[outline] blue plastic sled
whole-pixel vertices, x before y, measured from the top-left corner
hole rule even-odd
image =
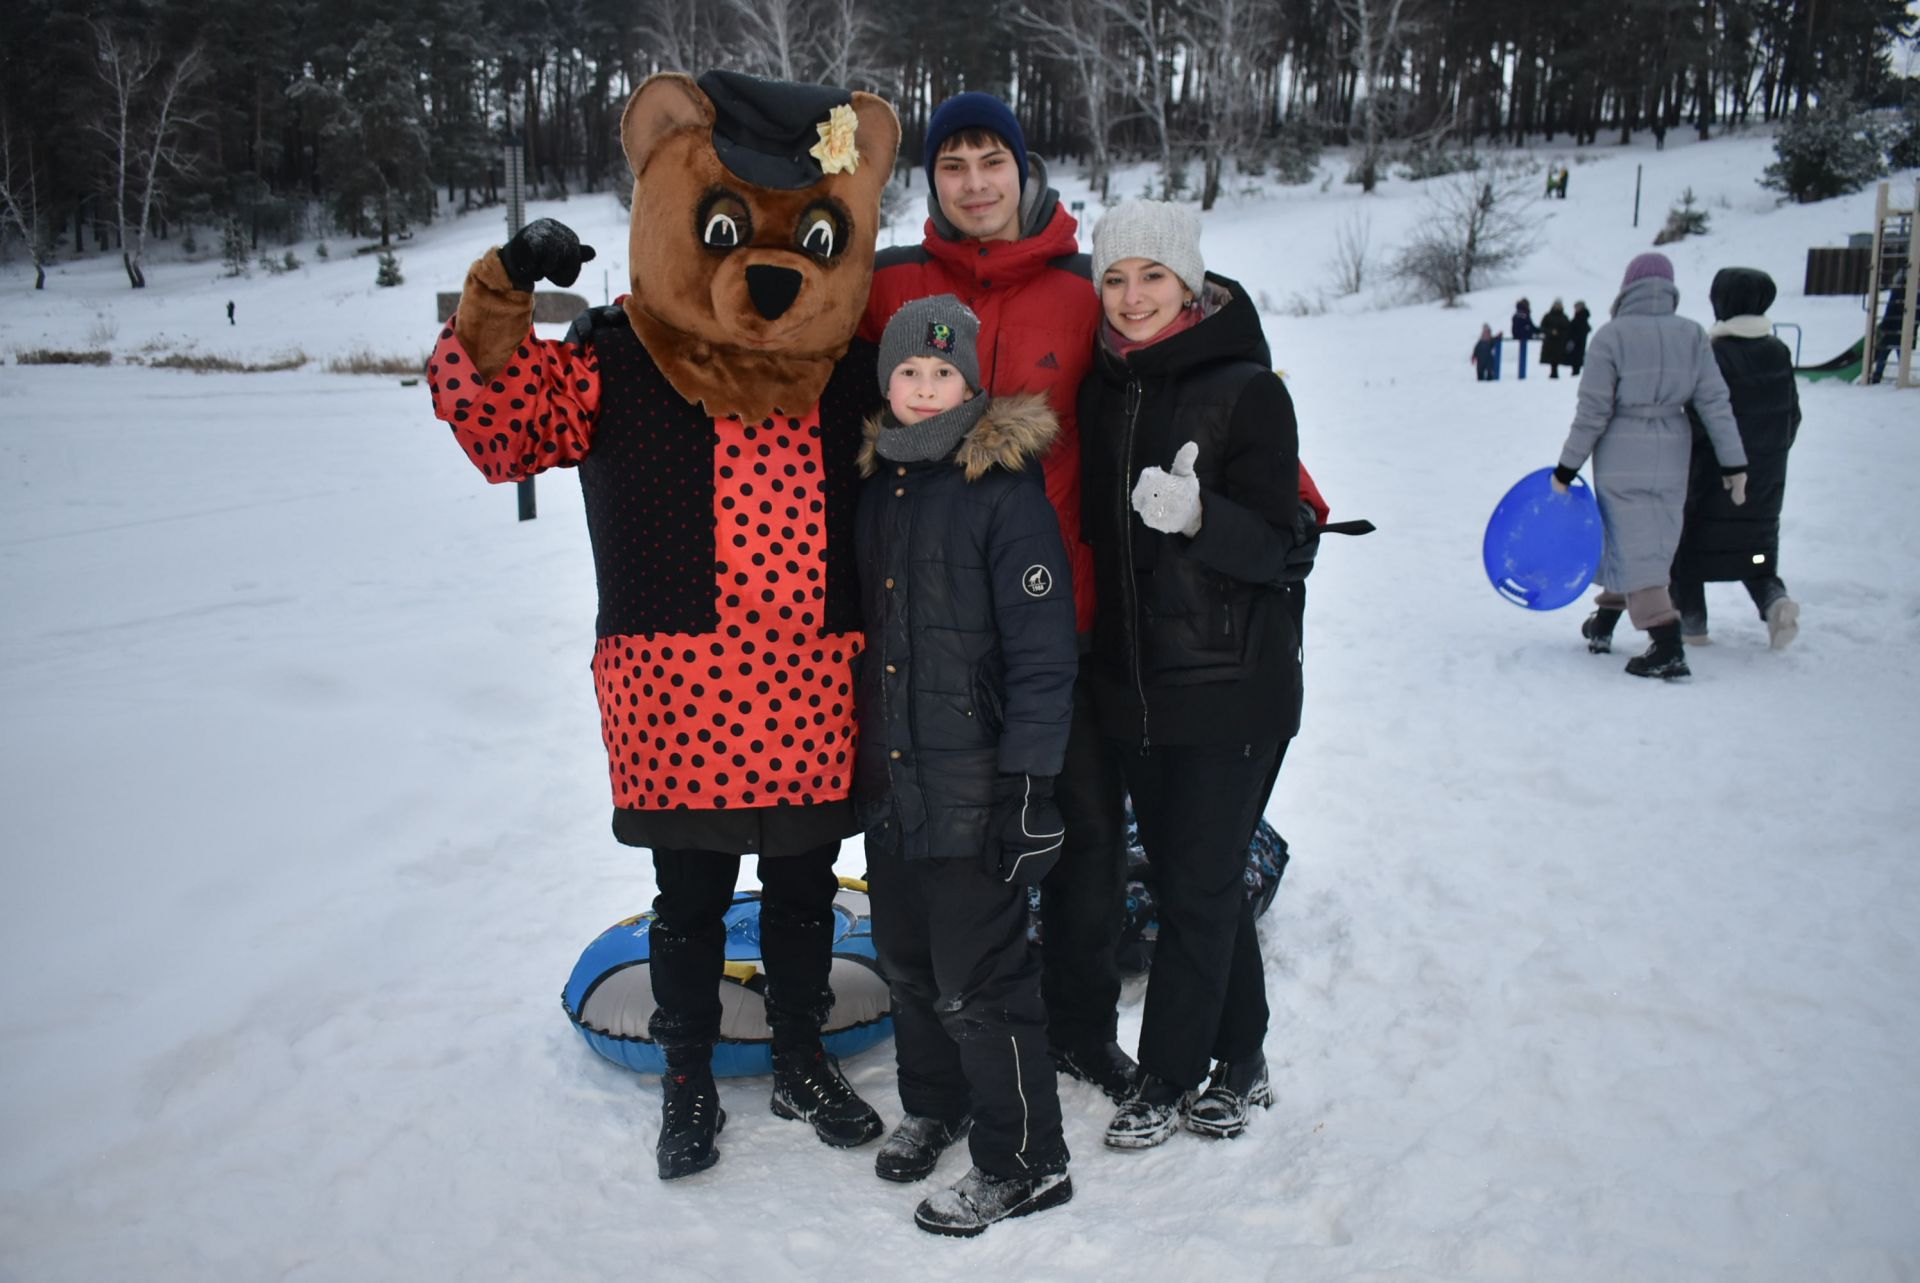
[[[1553,492],[1551,467],[1523,476],[1502,498],[1488,522],[1483,543],[1483,560],[1490,583],[1501,596],[1519,606],[1538,611],[1554,610],[1576,601],[1593,581],[1603,550],[1603,526],[1596,498],[1583,477],[1576,477],[1566,495]]]
[[[618,1064],[641,1073],[664,1072],[664,1055],[648,1035],[648,1021],[655,1007],[650,979],[650,929],[654,919],[650,912],[619,922],[586,946],[563,991],[563,1007],[591,1048]],[[834,937],[830,982],[836,1001],[821,1033],[824,1047],[837,1056],[851,1055],[886,1040],[892,1033],[888,987],[878,968],[865,885],[845,879],[834,903]],[[760,893],[738,892],[726,916],[725,973],[719,983],[722,1008],[721,1038],[712,1056],[712,1072],[719,1077],[764,1075],[771,1072],[771,1034],[765,1015],[765,975],[760,969]]]

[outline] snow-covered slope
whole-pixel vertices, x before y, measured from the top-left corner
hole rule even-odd
[[[1078,1195],[1067,1208],[957,1244],[908,1223],[921,1190],[876,1181],[869,1151],[833,1152],[765,1111],[765,1081],[731,1081],[721,1165],[670,1187],[653,1178],[656,1086],[593,1056],[567,1024],[557,994],[581,947],[652,896],[646,857],[613,843],[589,672],[594,587],[574,479],[543,478],[539,521],[516,524],[510,490],[486,487],[430,416],[424,387],[319,372],[203,376],[143,369],[0,368],[0,1280],[571,1279],[630,1273],[701,1279],[1830,1280],[1853,1283],[1920,1278],[1908,1172],[1920,1144],[1915,767],[1920,648],[1918,392],[1808,384],[1783,529],[1783,575],[1806,611],[1799,643],[1775,654],[1737,587],[1712,589],[1716,645],[1697,651],[1690,685],[1636,683],[1578,642],[1579,609],[1534,615],[1499,600],[1478,569],[1481,525],[1508,483],[1556,456],[1574,397],[1570,380],[1474,384],[1465,357],[1482,320],[1502,326],[1515,297],[1586,299],[1602,319],[1620,270],[1688,184],[1713,217],[1709,236],[1674,247],[1685,309],[1700,318],[1712,269],[1737,262],[1771,270],[1815,360],[1860,333],[1857,303],[1800,296],[1803,249],[1864,229],[1870,196],[1782,210],[1755,185],[1766,143],[1671,141],[1667,150],[1590,148],[1525,266],[1455,311],[1367,294],[1266,322],[1299,408],[1304,452],[1336,509],[1382,529],[1326,548],[1310,586],[1307,719],[1268,811],[1297,857],[1265,924],[1277,1103],[1243,1139],[1121,1154],[1099,1144],[1109,1108],[1089,1087],[1062,1083]],[[16,269],[0,287],[0,350],[106,344],[124,358],[154,344],[233,356],[425,353],[437,290],[499,234],[496,213],[439,222],[402,250],[405,286],[376,290],[371,259],[317,261],[294,275],[220,281],[217,264],[156,265],[135,295],[109,260],[60,267],[39,295]],[[1417,185],[1390,181],[1372,200],[1340,185],[1234,195],[1207,219],[1208,263],[1273,300],[1316,303],[1341,220],[1365,208],[1384,251],[1421,215]],[[625,216],[604,196],[542,206],[597,244],[618,293]],[[849,1061],[850,1076],[890,1120],[899,1116],[888,1049]],[[1640,230],[1630,227],[1635,165],[1645,166]]]

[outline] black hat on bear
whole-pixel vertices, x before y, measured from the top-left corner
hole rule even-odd
[[[840,87],[771,80],[726,70],[712,70],[700,76],[696,82],[711,100],[715,113],[712,135],[715,151],[726,168],[747,182],[770,189],[791,190],[809,187],[821,181],[824,171],[812,150],[821,139],[819,128],[836,108],[851,104],[851,91]]]

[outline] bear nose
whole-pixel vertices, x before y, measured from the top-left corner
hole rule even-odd
[[[757,311],[767,320],[777,319],[789,309],[797,296],[803,280],[800,272],[787,268],[764,265],[746,267],[746,279],[751,299]]]

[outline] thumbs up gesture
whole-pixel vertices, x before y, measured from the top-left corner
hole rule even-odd
[[[1200,531],[1203,513],[1199,482],[1193,471],[1199,448],[1196,442],[1188,441],[1177,451],[1170,472],[1154,465],[1144,468],[1131,494],[1131,505],[1148,527],[1166,533],[1176,533],[1191,537]]]

